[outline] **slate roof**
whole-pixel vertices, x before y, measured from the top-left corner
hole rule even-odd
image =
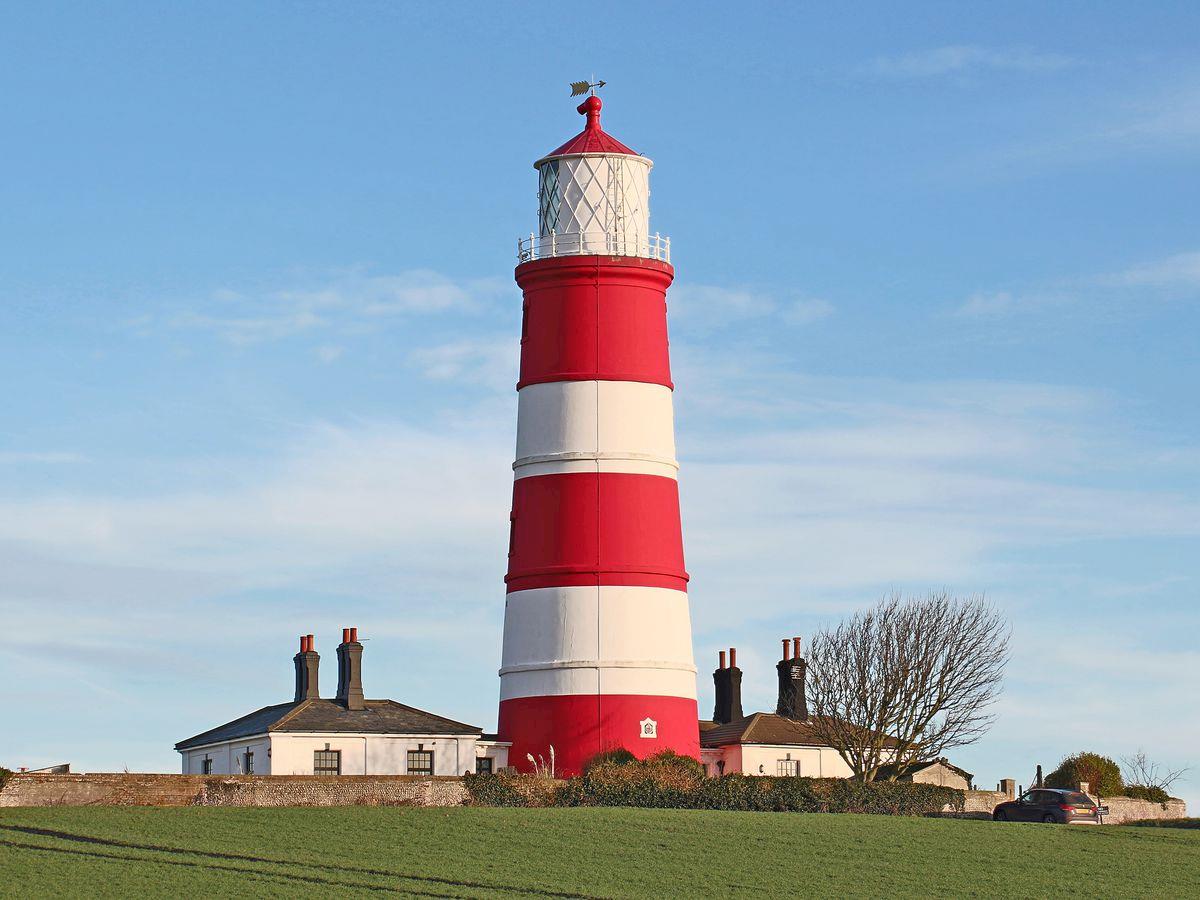
[[[700,742],[702,748],[714,748],[735,744],[748,744],[822,746],[826,743],[817,735],[811,721],[802,722],[774,714],[759,712],[732,722],[705,728],[706,722],[701,721]],[[885,745],[894,743],[890,738],[885,741]]]
[[[303,701],[268,706],[178,743],[174,749],[179,750],[270,732],[306,732],[441,735],[480,735],[483,729],[443,717],[390,700],[366,700],[364,710],[349,710],[339,701],[324,699],[311,699]]]
[[[877,773],[877,778],[889,778],[895,775],[899,777],[911,776],[939,764],[965,778],[970,782],[975,778],[973,774],[951,763],[944,758],[913,762],[901,770],[899,766],[889,765],[882,766]]]

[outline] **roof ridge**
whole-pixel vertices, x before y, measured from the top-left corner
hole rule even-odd
[[[426,710],[422,709],[388,698],[382,701],[408,710],[422,714],[441,721],[471,729],[476,729],[476,726],[433,713]],[[482,728],[477,730],[482,732]]]
[[[194,743],[222,730],[238,724],[273,709],[288,706],[288,702],[279,704],[269,704],[221,724],[205,730],[190,737],[177,742],[175,746],[178,750],[185,745]],[[264,726],[264,730],[270,727],[270,722]]]
[[[752,721],[742,731],[739,737],[741,741],[748,741],[764,714],[761,712],[753,712],[748,718]]]
[[[307,707],[312,703],[314,698],[306,698],[303,700],[294,704],[290,710],[285,715],[271,723],[267,726],[268,729],[275,728],[285,723],[303,709]]]

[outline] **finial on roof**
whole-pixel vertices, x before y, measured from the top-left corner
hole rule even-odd
[[[588,130],[600,130],[600,111],[602,107],[602,101],[598,96],[592,95],[577,107],[577,111],[582,115],[587,116],[585,127]]]

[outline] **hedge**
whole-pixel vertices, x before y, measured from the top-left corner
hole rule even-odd
[[[556,805],[555,798],[561,782],[545,777],[517,774],[508,770],[497,774],[464,774],[464,784],[468,794],[468,805],[498,807],[543,807]]]
[[[467,776],[466,784],[472,804],[499,806],[550,805],[572,807],[596,806],[759,811],[857,813],[916,816],[938,814],[947,806],[956,813],[963,810],[965,798],[961,790],[934,785],[899,782],[864,783],[849,779],[818,779],[799,777],[763,777],[732,774],[715,778],[706,778],[699,764],[691,758],[664,754],[634,762],[606,760],[593,764],[581,775],[548,790],[549,779],[509,774]],[[525,785],[542,784],[541,790],[531,792]]]
[[[1127,826],[1144,827],[1179,828],[1186,829],[1200,829],[1200,818],[1193,817],[1189,818],[1169,819],[1145,819],[1122,823]]]
[[[1126,785],[1123,792],[1123,796],[1138,799],[1146,800],[1159,803],[1166,803],[1172,799],[1168,792],[1162,788],[1157,786],[1135,785]]]
[[[1082,752],[1064,758],[1057,768],[1043,779],[1046,787],[1074,789],[1082,782],[1088,782],[1090,793],[1107,797],[1120,796],[1124,794],[1124,786],[1119,766],[1114,760],[1096,753]]]

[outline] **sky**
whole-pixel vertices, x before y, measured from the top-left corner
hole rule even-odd
[[[0,5],[3,142],[0,154],[0,764],[33,767],[69,761],[79,770],[177,771],[176,741],[291,695],[297,634],[314,632],[331,692],[333,650],[343,626],[361,630],[367,696],[392,698],[490,729],[495,725],[515,416],[520,297],[512,279],[517,237],[537,227],[534,160],[581,129],[567,82],[602,77],[605,129],[653,160],[652,227],[671,237],[676,279],[669,297],[682,509],[702,713],[710,711],[717,648],[739,648],[746,709],[772,710],[778,639],[832,625],[890,592],[984,594],[1012,623],[1012,657],[991,733],[951,756],[987,787],[1083,749],[1200,767],[1200,339],[1200,10],[1187,3],[808,5],[667,3],[570,6],[359,3],[160,3]],[[1175,791],[1200,806],[1200,771]]]

